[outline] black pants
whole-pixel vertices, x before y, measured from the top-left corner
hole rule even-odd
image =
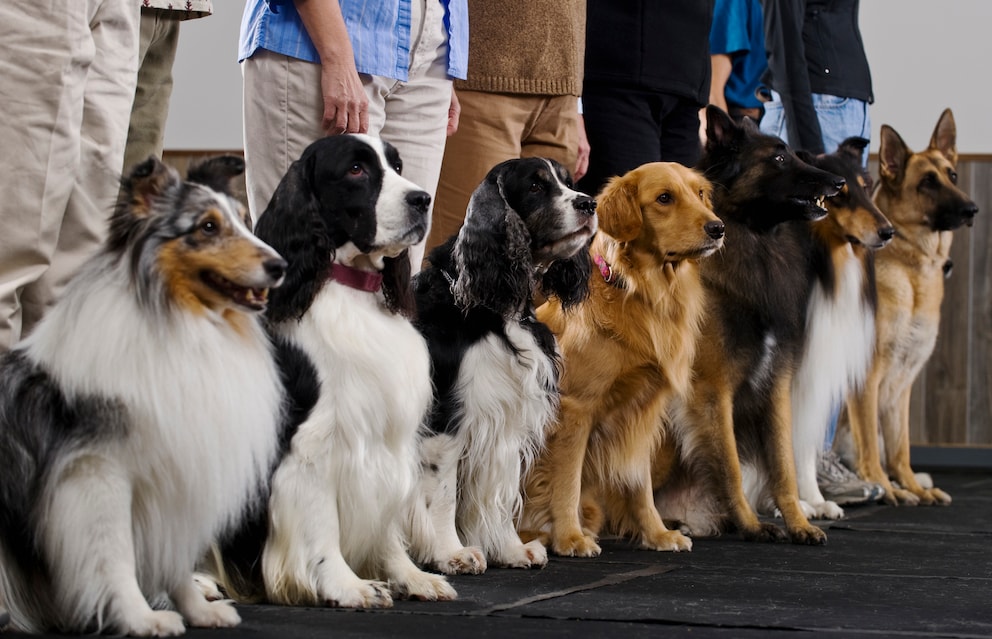
[[[588,173],[578,183],[579,190],[595,196],[611,176],[620,175],[647,162],[672,161],[691,167],[698,162],[701,152],[699,133],[698,105],[692,100],[658,92],[586,84],[583,91],[582,104],[585,127],[591,149]]]

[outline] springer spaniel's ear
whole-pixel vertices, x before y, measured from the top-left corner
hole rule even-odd
[[[469,203],[465,220],[455,243],[453,253],[458,275],[452,289],[457,304],[465,311],[475,307],[483,307],[502,314],[515,311],[531,298],[533,286],[530,246],[530,235],[522,219],[507,203],[503,194],[502,173],[486,179],[474,192]]]
[[[597,198],[597,212],[599,223],[599,228],[618,241],[623,242],[630,241],[637,237],[640,233],[643,222],[643,216],[638,198],[638,190],[636,182],[636,173],[623,176],[612,177]]]
[[[327,232],[311,182],[313,155],[306,155],[294,162],[282,179],[264,212],[259,218],[255,234],[288,260],[287,274],[282,286],[271,290],[265,318],[272,323],[301,318],[309,307],[322,285],[335,249]]]
[[[382,289],[387,306],[392,311],[401,314],[411,319],[415,312],[415,301],[411,284],[412,276],[412,268],[409,256],[409,248],[394,258],[384,258]]]
[[[589,278],[592,267],[591,259],[587,249],[583,248],[570,258],[553,262],[543,276],[540,283],[541,291],[546,297],[557,297],[563,309],[567,310],[577,305],[589,295]]]

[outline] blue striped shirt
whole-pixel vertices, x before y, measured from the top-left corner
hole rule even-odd
[[[340,5],[354,52],[357,72],[407,81],[410,56],[411,0],[340,0]],[[260,48],[314,63],[320,63],[319,56],[305,28],[292,0],[247,0],[242,19],[239,42],[239,62],[245,60]],[[448,75],[453,78],[465,79],[467,71],[468,45],[468,19],[467,0],[441,0],[446,9],[444,23],[448,33]]]

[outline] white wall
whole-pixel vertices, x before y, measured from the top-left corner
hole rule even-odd
[[[871,110],[873,124],[872,151],[877,151],[878,130],[883,123],[893,126],[912,149],[924,148],[942,109],[952,107],[958,127],[958,148],[961,153],[992,153],[992,127],[985,113],[992,104],[992,73],[988,70],[992,57],[992,0],[861,0],[860,25],[872,71],[876,101]],[[175,69],[175,85],[165,139],[167,149],[196,150],[234,150],[242,148],[241,78],[237,60],[237,41],[243,2],[238,0],[215,0],[215,15],[183,24]]]

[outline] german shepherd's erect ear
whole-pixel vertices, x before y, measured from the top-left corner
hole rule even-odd
[[[938,150],[950,161],[952,165],[957,165],[958,155],[956,149],[956,126],[952,111],[948,108],[943,111],[934,130],[929,144],[929,148]]]
[[[880,131],[879,164],[880,175],[883,181],[888,181],[897,184],[902,181],[907,160],[912,153],[899,134],[891,126],[883,124]]]

